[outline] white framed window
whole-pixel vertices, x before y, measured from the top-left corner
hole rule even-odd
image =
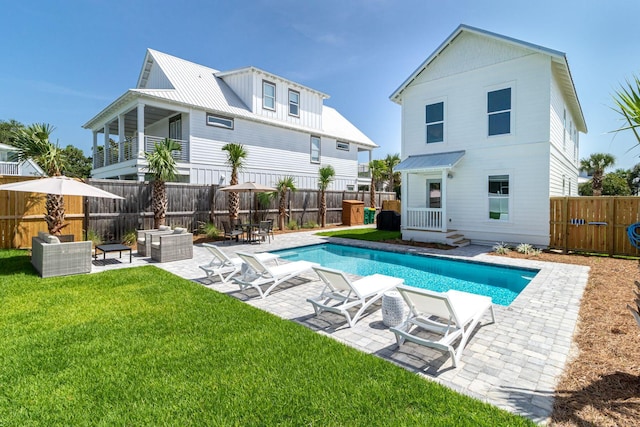
[[[321,143],[320,137],[315,136],[311,136],[310,143],[310,161],[313,163],[320,163],[320,157],[321,153],[320,148],[320,141]]]
[[[488,129],[488,135],[491,136],[509,134],[511,133],[512,91],[510,87],[488,92],[487,97]]]
[[[276,107],[276,85],[272,83],[267,81],[263,81],[263,108],[275,111]]]
[[[217,115],[209,113],[207,113],[206,118],[206,125],[211,126],[219,127],[227,129],[234,129],[234,119],[232,118]]]
[[[488,175],[488,192],[489,220],[496,220],[509,221],[509,202],[510,198],[509,183],[509,175]]]
[[[426,136],[426,144],[435,143],[444,141],[444,102],[440,102],[426,105],[425,110]]]
[[[300,113],[299,109],[300,99],[300,93],[294,90],[289,89],[288,93],[289,111],[289,115],[297,117],[299,117]]]
[[[441,179],[428,179],[426,183],[427,183],[427,208],[434,208],[438,209],[442,207],[442,203],[441,184]]]
[[[169,130],[168,137],[173,140],[182,140],[182,134],[181,115],[179,114],[169,119]]]
[[[349,151],[350,149],[350,144],[346,142],[342,142],[338,141],[336,143],[336,149],[338,150]]]

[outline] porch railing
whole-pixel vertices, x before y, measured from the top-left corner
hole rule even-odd
[[[144,157],[143,152],[147,152],[152,153],[155,149],[155,143],[163,141],[165,137],[151,136],[145,136],[144,146],[140,147],[137,136],[124,141],[111,143],[107,148],[107,154],[105,158],[102,150],[97,150],[94,154],[94,168],[98,168],[118,163],[121,161],[131,160]],[[174,159],[179,162],[188,162],[189,156],[189,145],[187,141],[183,140],[175,140],[181,147],[181,151],[174,151],[173,154]],[[120,150],[121,144],[123,147],[123,159],[120,161]]]
[[[15,162],[0,162],[0,175],[11,175],[16,176],[20,174],[20,170],[19,163]]]
[[[426,230],[441,231],[442,227],[442,209],[434,208],[408,208],[406,212],[406,220],[404,217],[402,221],[405,227],[410,228]]]

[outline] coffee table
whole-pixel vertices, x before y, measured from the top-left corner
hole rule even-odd
[[[100,250],[103,254],[103,259],[106,259],[106,254],[113,252],[119,252],[119,258],[123,257],[122,256],[122,252],[129,251],[130,264],[132,261],[132,252],[131,247],[121,244],[105,244],[101,245],[96,245],[95,257],[97,260],[98,250]]]

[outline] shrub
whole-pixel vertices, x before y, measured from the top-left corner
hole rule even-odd
[[[497,243],[493,246],[493,250],[498,254],[503,255],[509,253],[511,250],[507,243],[501,242]]]
[[[126,245],[131,246],[135,243],[137,238],[137,234],[135,230],[130,230],[125,233],[122,238],[122,244]]]
[[[313,229],[318,227],[318,223],[312,220],[311,220],[304,223],[303,228],[306,228]]]
[[[215,238],[219,236],[220,232],[220,231],[213,222],[199,222],[198,225],[198,232],[205,235],[209,238]]]
[[[103,243],[103,239],[95,230],[89,229],[87,232],[87,240],[92,242],[94,247]]]
[[[287,224],[286,228],[290,230],[298,230],[299,228],[297,221],[293,220],[290,220]]]
[[[534,247],[530,244],[524,243],[522,243],[518,245],[516,249],[519,253],[527,255],[532,255],[536,256],[540,255],[541,251],[540,249]]]

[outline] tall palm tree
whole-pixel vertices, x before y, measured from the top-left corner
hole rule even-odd
[[[36,123],[23,128],[19,128],[15,130],[12,143],[17,149],[15,154],[19,162],[31,159],[37,163],[48,176],[60,176],[62,171],[66,166],[66,157],[58,145],[51,142],[50,137],[51,133],[55,130],[54,126],[44,123]],[[52,194],[47,194],[46,199],[46,212],[45,219],[50,234],[59,235],[61,230],[69,224],[64,222],[65,216],[64,196],[60,195]]]
[[[166,137],[163,141],[154,143],[154,151],[150,153],[145,152],[145,157],[148,163],[148,172],[153,176],[152,206],[154,214],[154,229],[165,224],[166,213],[168,204],[168,199],[166,189],[166,182],[174,179],[177,171],[176,161],[172,155],[173,151],[180,151],[181,147],[179,143]]]
[[[397,154],[389,154],[385,157],[384,161],[386,168],[389,184],[389,191],[395,191],[395,178],[394,169],[400,162],[400,155],[396,153]]]
[[[286,196],[289,190],[296,191],[297,189],[295,185],[295,178],[291,176],[286,176],[278,180],[276,184],[275,183],[276,192],[279,198],[279,229],[283,231],[285,227],[286,209]]]
[[[238,171],[244,167],[244,161],[249,154],[242,144],[232,143],[228,143],[222,147],[222,150],[227,152],[227,158],[226,163],[230,166],[232,170],[231,174],[230,185],[238,185]],[[229,216],[231,224],[235,224],[237,220],[240,204],[239,192],[229,192],[228,197],[228,204]]]
[[[639,145],[640,143],[640,134],[638,131],[638,127],[640,127],[640,78],[634,76],[633,82],[627,81],[626,86],[621,86],[620,90],[616,91],[613,97],[615,105],[614,110],[623,116],[625,123],[622,127],[614,131],[615,132],[632,129],[633,133]]]
[[[588,158],[580,159],[580,169],[588,173],[592,174],[592,180],[593,196],[601,196],[603,184],[604,170],[608,167],[612,166],[615,162],[615,158],[613,155],[605,153],[594,153]]]
[[[373,160],[369,162],[369,169],[371,177],[370,190],[370,207],[375,209],[376,207],[375,203],[376,189],[379,182],[384,178],[385,173],[385,166],[384,161],[380,160]]]
[[[321,227],[325,228],[326,224],[326,212],[327,208],[326,203],[326,191],[331,182],[334,180],[335,175],[335,171],[331,164],[323,167],[319,168],[319,175],[318,184],[320,192],[320,205]]]

